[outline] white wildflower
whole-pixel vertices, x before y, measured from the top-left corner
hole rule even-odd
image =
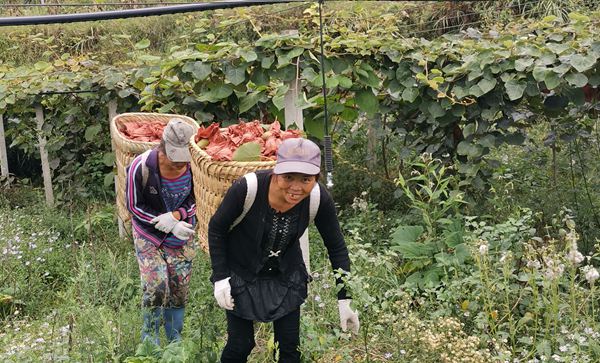
[[[573,250],[577,250],[578,249],[577,242],[579,238],[578,237],[577,233],[573,230],[572,230],[565,236],[565,240],[566,240],[568,244]]]
[[[479,246],[479,253],[482,255],[486,255],[488,252],[489,248],[488,244],[484,243]]]
[[[70,326],[62,326],[64,327],[60,327],[59,330],[60,334],[64,336],[64,335],[68,334],[70,330],[69,327]]]
[[[590,285],[593,285],[594,283],[600,276],[599,272],[593,267],[588,265],[589,266],[585,266],[582,270],[585,274],[586,279]]]
[[[500,263],[505,263],[509,261],[512,257],[512,254],[509,250],[508,252],[504,252],[499,260]]]
[[[580,252],[575,249],[571,249],[567,255],[567,260],[569,260],[573,265],[577,265],[581,263],[584,259],[584,257]]]
[[[560,278],[562,275],[564,271],[564,264],[560,263],[557,262],[553,260],[549,260],[548,262],[547,260],[547,268],[545,272],[545,276],[550,280],[554,280]]]

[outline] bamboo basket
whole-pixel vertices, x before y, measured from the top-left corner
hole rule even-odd
[[[228,161],[214,161],[205,151],[200,148],[192,138],[190,142],[190,147],[192,158],[192,170],[194,185],[194,189],[197,205],[203,208],[197,208],[197,217],[198,221],[197,230],[200,246],[206,251],[208,251],[208,224],[211,218],[218,208],[226,192],[236,179],[248,173],[265,169],[272,169],[275,165],[275,161],[258,161],[250,162]]]
[[[179,118],[192,125],[196,134],[199,127],[195,120],[187,116],[172,114],[146,113],[124,113],[116,116],[111,120],[110,127],[111,136],[114,147],[117,171],[116,186],[116,199],[119,218],[120,218],[126,228],[130,227],[130,222],[131,217],[125,203],[126,169],[135,157],[150,149],[159,145],[159,142],[148,142],[134,141],[126,138],[119,130],[120,126],[128,122],[135,121],[168,123],[171,118]]]

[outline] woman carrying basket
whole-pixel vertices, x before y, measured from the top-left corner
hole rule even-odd
[[[184,308],[187,301],[192,263],[196,253],[191,241],[194,231],[196,206],[194,197],[190,165],[191,157],[187,144],[194,133],[193,127],[180,119],[175,118],[170,120],[165,129],[159,146],[135,158],[127,170],[126,195],[126,205],[132,215],[132,227],[135,249],[140,271],[143,293],[142,305],[143,317],[142,340],[151,339],[155,344],[159,345],[159,329],[163,320],[167,339],[171,341],[180,339],[184,318]]]
[[[255,172],[257,185],[251,187],[245,177],[240,178],[231,186],[209,224],[208,237],[215,297],[219,306],[226,309],[228,340],[221,357],[221,363],[246,362],[248,356],[255,345],[253,326],[254,321],[273,322],[275,340],[279,349],[279,362],[300,362],[299,342],[300,306],[307,297],[307,285],[309,278],[299,242],[301,236],[308,226],[310,218],[310,197],[313,187],[320,189],[320,200],[314,220],[328,251],[330,261],[334,270],[350,271],[350,262],[347,249],[339,225],[333,201],[323,186],[318,183],[321,162],[319,147],[309,139],[286,139],[279,147],[275,169]],[[338,303],[342,329],[351,328],[357,334],[359,326],[358,316],[350,307],[350,303],[345,288],[338,292]],[[255,188],[255,199],[250,208],[244,211],[245,200],[251,188]],[[237,220],[243,212],[247,212],[241,221]]]

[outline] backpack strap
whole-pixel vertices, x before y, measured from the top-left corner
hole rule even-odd
[[[252,172],[244,175],[247,185],[247,190],[244,202],[243,210],[242,212],[231,225],[230,230],[232,229],[240,223],[248,213],[254,202],[257,194],[258,183],[256,174]]]
[[[313,187],[310,194],[309,207],[309,224],[313,223],[319,208],[320,202],[320,187],[318,183]],[[308,273],[311,274],[310,263],[310,254],[308,232],[308,227],[304,232],[300,238],[300,245],[304,262]]]
[[[309,223],[312,223],[314,220],[318,211],[320,203],[320,188],[318,182],[313,188],[311,191],[310,195],[309,214]]]
[[[142,178],[142,189],[144,189],[147,183],[147,182],[149,175],[149,170],[146,164],[147,159],[152,151],[153,150],[148,150],[141,154],[141,158]]]

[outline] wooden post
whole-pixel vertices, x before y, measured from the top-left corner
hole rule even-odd
[[[118,104],[116,99],[111,99],[108,104],[108,119],[109,125],[112,120],[117,114],[117,106]],[[123,220],[120,217],[118,212],[117,214],[118,228],[120,237],[123,238],[126,236],[126,232]],[[115,192],[115,196],[117,196],[117,176],[115,173],[114,180]],[[115,148],[114,141],[111,140],[111,145],[113,154],[115,152]]]
[[[5,140],[5,136],[3,120],[3,115],[4,114],[0,113],[0,166],[1,176],[4,178],[8,178],[9,176],[8,162],[6,144]]]
[[[46,201],[47,205],[52,208],[54,207],[54,201],[50,168],[48,160],[48,153],[45,147],[47,142],[46,138],[43,134],[42,129],[44,122],[44,117],[43,110],[41,105],[36,105],[36,113],[37,127],[39,146],[44,186]]]
[[[300,73],[300,64],[299,66],[300,56],[296,60],[296,76],[295,80],[290,81],[288,85],[289,87],[288,92],[284,96],[284,109],[285,125],[286,129],[293,124],[296,124],[299,130],[303,130],[303,117],[302,110],[295,105],[299,97]],[[291,29],[282,31],[282,35],[298,35],[299,33],[297,29]]]
[[[367,167],[371,170],[373,170],[377,164],[377,156],[376,152],[377,140],[377,136],[376,136],[378,124],[380,123],[380,115],[379,113],[375,115],[374,119],[370,119],[368,115],[364,115],[366,121],[367,127],[367,151],[366,161]]]
[[[299,130],[303,130],[303,118],[302,109],[298,108],[296,105],[299,95],[299,79],[294,80],[289,83],[289,89],[284,98],[285,124],[286,128],[295,123]]]

